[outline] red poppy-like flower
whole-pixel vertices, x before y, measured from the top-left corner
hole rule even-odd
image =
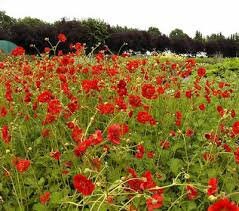
[[[153,158],[155,154],[153,151],[149,151],[148,153],[147,151],[147,157],[149,158]]]
[[[59,151],[60,150],[58,150],[50,152],[50,156],[56,160],[60,160],[61,154]]]
[[[234,123],[232,127],[232,130],[235,135],[238,135],[239,133],[239,121],[238,121]]]
[[[233,202],[231,202],[228,198],[225,198],[221,199],[216,202],[208,207],[208,211],[239,211],[239,207]]]
[[[133,95],[129,95],[129,104],[133,107],[137,107],[141,106],[141,102],[142,104],[141,99],[139,96]]]
[[[76,142],[80,142],[82,137],[82,131],[83,133],[82,129],[77,126],[75,126],[72,130],[71,136],[74,141]]]
[[[196,188],[190,185],[187,185],[186,188],[187,192],[187,196],[189,200],[193,200],[198,196],[198,192]]]
[[[119,97],[115,99],[115,103],[118,109],[123,110],[125,111],[127,108],[127,104],[125,102],[123,97]]]
[[[142,87],[142,96],[148,99],[153,99],[157,98],[156,91],[155,87],[151,84],[144,84]]]
[[[206,74],[206,69],[202,67],[198,69],[197,73],[199,77],[204,77]]]
[[[168,140],[163,140],[165,141],[161,141],[160,144],[161,148],[164,149],[169,149],[171,144],[170,143]]]
[[[213,194],[217,193],[218,189],[218,182],[217,178],[213,178],[209,179],[208,183],[209,189],[208,187],[207,193],[210,197],[210,195],[215,195]]]
[[[239,146],[234,153],[235,162],[238,164],[239,164]]]
[[[148,211],[154,211],[152,210],[157,209],[163,206],[163,201],[164,199],[162,195],[160,194],[153,194],[152,197],[147,199],[146,202],[147,207]]]
[[[185,93],[185,96],[188,98],[192,98],[192,91],[191,90],[187,90]]]
[[[137,117],[137,121],[143,124],[150,123],[151,125],[155,125],[156,123],[155,119],[147,112],[145,111],[140,111],[139,113],[138,111]]]
[[[206,107],[205,104],[200,104],[199,107],[200,110],[203,111],[204,111]]]
[[[194,131],[190,128],[189,127],[186,131],[185,135],[188,137],[192,137],[194,135]]]
[[[7,115],[7,111],[6,107],[2,106],[4,107],[0,107],[0,117],[5,117]]]
[[[44,194],[40,195],[39,199],[40,197],[40,200],[41,204],[45,205],[50,199],[50,192],[45,192]]]
[[[57,99],[52,99],[54,100],[50,100],[48,103],[48,113],[50,113],[54,115],[59,114],[61,112],[62,108],[60,101]]]
[[[100,114],[113,114],[114,112],[114,105],[110,103],[101,103],[103,104],[99,104],[97,107],[97,108],[100,112]]]
[[[67,38],[66,37],[63,33],[60,33],[58,36],[58,40],[61,42],[66,42]]]
[[[143,157],[145,150],[143,145],[141,144],[140,143],[137,147],[137,151],[135,155],[135,157],[139,159],[143,158]]]
[[[88,93],[92,90],[100,91],[99,82],[99,80],[95,79],[91,80],[85,79],[86,80],[82,80],[82,87],[85,92]]]
[[[219,105],[218,107],[217,105],[217,110],[220,116],[223,117],[224,115],[224,111],[223,107]]]
[[[30,160],[24,159],[16,158],[15,162],[14,160],[15,166],[18,172],[22,173],[26,171],[27,171],[30,166],[31,163]]]
[[[91,195],[95,188],[95,186],[92,182],[92,181],[88,179],[88,178],[83,175],[79,174],[78,174],[73,177],[73,184],[75,189],[81,193],[86,196],[89,195]]]
[[[45,53],[48,53],[52,50],[48,47],[45,47],[44,50]]]
[[[8,144],[9,143],[11,139],[11,135],[9,133],[9,129],[7,125],[3,125],[1,130],[2,136],[2,140],[3,138],[4,143]]]
[[[103,140],[103,136],[101,130],[96,130],[94,134],[90,135],[91,136],[87,139],[90,141],[91,145],[96,145],[102,142]]]
[[[155,188],[156,184],[153,179],[150,171],[145,171],[141,178],[138,178],[136,171],[132,168],[129,168],[128,171],[132,177],[132,179],[128,180],[127,184],[128,184],[130,188],[129,190],[132,191],[137,191],[141,192],[147,189]],[[162,191],[161,189],[160,192]]]
[[[38,96],[38,102],[42,102],[43,103],[48,102],[52,99],[54,98],[51,92],[47,90],[43,92]]]
[[[110,141],[114,144],[120,144],[120,139],[122,132],[122,130],[120,124],[112,124],[112,125],[108,127],[107,132],[108,132],[107,137],[109,141]]]

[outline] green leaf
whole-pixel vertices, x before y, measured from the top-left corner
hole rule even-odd
[[[182,160],[178,159],[173,159],[168,162],[171,172],[175,174],[176,175],[178,174],[183,167],[183,163]]]
[[[46,206],[43,205],[39,203],[35,204],[34,204],[32,208],[34,211],[43,211],[47,210]]]
[[[53,192],[51,195],[51,203],[54,204],[60,204],[64,196],[63,195],[61,192]]]
[[[183,210],[186,211],[197,211],[197,206],[195,202],[193,201],[187,201],[183,203],[182,204]]]

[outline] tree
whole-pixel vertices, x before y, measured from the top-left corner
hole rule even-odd
[[[160,36],[161,34],[161,33],[158,28],[154,27],[149,27],[148,29],[148,33],[152,36]]]
[[[177,29],[172,30],[170,34],[169,35],[170,39],[182,39],[190,37],[186,34],[180,29],[176,28]]]
[[[28,25],[34,27],[46,24],[45,22],[37,18],[25,17],[23,19],[19,19],[18,22],[19,23]]]

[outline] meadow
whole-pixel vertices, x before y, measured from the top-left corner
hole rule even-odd
[[[0,68],[0,196],[0,210],[84,210],[95,211],[118,210],[139,211],[143,210],[198,211],[239,211],[239,205],[239,116],[239,59],[201,58],[163,57],[165,56],[135,57],[125,53],[121,55],[110,55],[103,51],[93,54],[85,55],[84,45],[76,43],[72,46],[72,52],[64,55],[60,50],[57,56],[49,56],[50,51],[57,52],[56,45],[46,49],[42,57],[25,55],[24,48],[18,47],[9,56],[1,55]],[[66,41],[66,37],[60,33],[58,45]]]

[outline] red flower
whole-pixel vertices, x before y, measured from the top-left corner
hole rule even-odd
[[[99,104],[97,107],[97,108],[100,112],[100,114],[113,114],[114,112],[114,105],[110,103],[102,103],[104,104]]]
[[[192,98],[192,91],[191,90],[187,90],[185,93],[185,96],[188,98]]]
[[[17,47],[16,48],[12,50],[11,55],[16,56],[20,56],[25,54],[25,49],[22,47],[19,46]]]
[[[232,130],[235,135],[238,135],[239,133],[239,121],[238,121],[234,123],[232,127]]]
[[[135,170],[131,168],[129,168],[128,171],[131,174],[132,178],[133,179],[129,179],[127,183],[128,184],[130,188],[129,190],[132,191],[137,191],[141,192],[148,189],[154,188],[156,185],[156,184],[153,180],[152,175],[150,171],[145,171],[141,178],[138,178]],[[161,189],[160,191],[162,191]]]
[[[96,130],[94,134],[90,135],[91,136],[87,139],[90,141],[91,145],[96,145],[102,142],[103,140],[103,136],[101,130]]]
[[[5,65],[3,62],[0,62],[0,69],[3,69]]]
[[[201,111],[205,110],[206,107],[205,104],[201,104],[200,103],[199,108]]]
[[[42,92],[38,97],[38,102],[42,102],[43,103],[48,102],[52,99],[54,98],[51,92],[47,90],[47,91]]]
[[[75,126],[72,131],[71,135],[72,139],[76,142],[80,142],[82,137],[82,129],[77,126]]]
[[[5,117],[7,114],[7,109],[3,106],[4,107],[0,107],[0,117]]]
[[[239,207],[233,202],[232,203],[229,199],[225,198],[223,199],[221,199],[216,202],[208,207],[208,211],[239,211]]]
[[[57,99],[52,99],[54,100],[50,100],[48,103],[48,113],[51,113],[53,115],[59,114],[61,112],[62,108],[60,101]]]
[[[60,160],[61,154],[59,151],[60,150],[55,150],[57,151],[52,151],[50,154],[50,156],[56,160]]]
[[[239,146],[234,153],[235,162],[238,164],[239,164]]]
[[[153,99],[157,98],[155,87],[151,84],[144,84],[142,87],[142,96],[148,99]]]
[[[189,200],[194,200],[198,195],[197,189],[194,187],[190,185],[187,185],[186,188],[187,192],[187,196]]]
[[[199,77],[204,77],[206,74],[206,69],[201,67],[201,68],[198,69],[197,73]]]
[[[128,129],[119,124],[111,124],[113,125],[109,126],[107,132],[108,132],[107,137],[109,140],[110,141],[114,144],[120,144],[120,139],[121,135],[125,134],[128,131],[124,131]]]
[[[95,188],[95,186],[92,182],[91,180],[87,179],[88,178],[83,175],[79,174],[78,174],[73,177],[73,184],[75,189],[81,193],[86,196],[89,195],[91,195]]]
[[[85,79],[87,80],[82,80],[82,86],[83,90],[87,93],[91,91],[92,90],[100,91],[99,82],[97,79],[91,80],[89,80]]]
[[[2,126],[2,131],[1,129],[2,134],[2,138],[5,143],[8,144],[10,142],[11,138],[10,134],[9,133],[9,129],[7,125],[3,125],[5,126]]]
[[[65,35],[61,33],[58,35],[58,40],[61,42],[65,42],[67,39]]]
[[[170,142],[167,140],[163,141],[161,141],[160,144],[161,148],[164,149],[169,149],[170,147]]]
[[[148,112],[144,111],[140,111],[139,113],[138,111],[137,117],[137,121],[143,124],[146,124],[148,121],[151,125],[155,125],[156,123],[156,121],[154,119]]]
[[[186,131],[186,134],[184,134],[188,137],[192,137],[194,135],[194,131],[190,128],[189,127]]]
[[[153,194],[152,197],[147,199],[146,202],[147,207],[148,211],[154,211],[152,210],[157,209],[163,206],[163,200],[164,200],[162,195],[160,194]]]
[[[26,171],[27,171],[30,166],[30,160],[22,159],[17,158],[14,162],[15,162],[15,166],[18,172],[22,173]]]
[[[135,157],[139,159],[143,158],[143,157],[145,150],[143,145],[141,144],[140,143],[137,147],[137,154],[136,152]]]
[[[211,195],[215,195],[213,194],[217,193],[218,189],[217,185],[218,187],[218,180],[216,178],[212,178],[210,179],[209,179],[208,183],[209,189],[208,187],[207,193],[209,196]]]
[[[40,198],[39,196],[41,204],[43,204],[43,205],[47,203],[50,199],[50,192],[45,192],[44,194],[40,195]]]
[[[129,95],[129,104],[133,107],[137,107],[141,106],[141,98],[139,96],[133,95]]]
[[[224,115],[224,111],[223,107],[219,105],[218,107],[217,105],[217,110],[221,117],[225,116]]]

